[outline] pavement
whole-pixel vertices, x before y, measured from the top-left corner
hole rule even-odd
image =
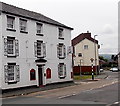
[[[48,85],[41,87],[37,87],[35,86],[22,88],[14,89],[7,90],[3,91],[1,96],[0,97],[4,98],[9,97],[15,96],[26,95],[32,93],[43,91],[48,90],[62,88],[72,86],[74,86],[78,84],[81,84],[82,87],[82,83],[86,82],[95,81],[99,81],[99,80],[107,78],[108,76],[106,72],[102,72],[94,78],[96,79],[94,80],[89,79],[83,80],[76,80],[68,82],[53,84]]]

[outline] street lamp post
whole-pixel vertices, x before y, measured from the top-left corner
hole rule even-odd
[[[82,59],[80,59],[80,77],[81,75],[81,70],[82,72],[81,67]]]
[[[96,52],[96,48],[95,37],[99,35],[94,35],[94,46],[95,58],[95,71],[97,76],[97,65]]]
[[[80,67],[78,64],[80,72],[80,77],[81,75],[81,67],[82,59],[80,59]]]

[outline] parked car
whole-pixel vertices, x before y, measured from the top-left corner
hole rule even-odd
[[[109,70],[113,72],[118,72],[119,71],[117,67],[114,67]]]
[[[103,69],[100,69],[100,72],[103,72]]]

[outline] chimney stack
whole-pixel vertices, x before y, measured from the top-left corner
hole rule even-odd
[[[89,33],[89,31],[86,32]]]

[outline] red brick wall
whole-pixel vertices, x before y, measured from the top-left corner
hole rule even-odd
[[[92,72],[92,67],[90,66],[81,66],[81,73],[90,72]],[[80,66],[74,66],[73,69],[73,73],[75,74],[79,74],[80,72]],[[93,70],[95,73],[95,67],[94,65]],[[96,68],[98,69],[98,65]]]

